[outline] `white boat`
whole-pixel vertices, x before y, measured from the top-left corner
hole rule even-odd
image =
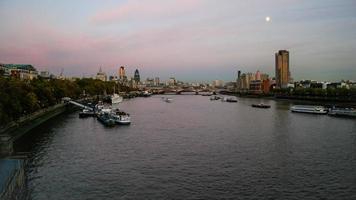
[[[117,104],[122,102],[123,101],[123,97],[115,93],[114,94],[110,96],[111,100],[112,105],[113,104]]]
[[[131,119],[130,114],[127,113],[119,110],[120,109],[114,109],[116,110],[112,110],[111,115],[113,118],[115,122],[115,123],[123,125],[129,125],[131,123]]]
[[[328,113],[328,109],[322,106],[318,106],[302,105],[294,105],[296,106],[292,106],[290,110],[293,112],[305,113],[316,114],[326,114]]]
[[[220,100],[223,102],[229,102],[231,103],[234,102],[232,103],[237,102],[237,98],[235,97],[224,97]]]
[[[356,117],[356,109],[350,108],[334,108],[330,109],[330,110],[328,114],[332,116],[349,117]]]
[[[168,103],[172,103],[173,101],[173,99],[171,98],[166,97],[162,97],[162,100]]]

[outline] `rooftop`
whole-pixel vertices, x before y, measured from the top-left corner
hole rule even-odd
[[[26,64],[0,64],[0,66],[10,69],[20,69],[32,71],[37,71],[32,65]]]

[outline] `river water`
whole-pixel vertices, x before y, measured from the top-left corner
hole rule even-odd
[[[120,107],[131,114],[133,123],[129,126],[118,126],[111,128],[106,128],[94,118],[79,119],[78,112],[64,114],[53,119],[33,130],[15,144],[16,152],[28,155],[27,174],[27,198],[32,199],[166,199],[356,199],[356,120],[316,115],[293,113],[289,112],[290,102],[241,98],[237,104],[218,101],[210,101],[208,97],[192,95],[172,96],[174,103],[166,103],[158,96],[147,98],[137,98],[122,102]],[[271,109],[252,108],[250,104],[260,102],[271,104]]]

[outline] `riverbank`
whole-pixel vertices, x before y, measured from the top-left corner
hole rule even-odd
[[[63,103],[44,109],[42,109],[28,116],[23,117],[16,121],[10,123],[6,126],[1,128],[0,133],[0,157],[3,157],[9,155],[13,152],[13,142],[25,134],[32,129],[50,119],[64,112],[73,106],[64,103]]]
[[[225,95],[235,96],[241,98],[245,98],[264,99],[280,101],[286,101],[295,103],[316,104],[320,104],[329,107],[335,106],[346,107],[351,107],[356,108],[356,99],[349,98],[347,99],[342,99],[335,97],[336,98],[327,97],[307,96],[300,96],[272,95],[274,96],[268,95],[243,95],[230,92],[232,93],[221,93]]]

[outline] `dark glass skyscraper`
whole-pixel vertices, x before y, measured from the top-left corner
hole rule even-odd
[[[138,69],[136,69],[134,73],[134,79],[136,82],[140,82],[140,75]]]

